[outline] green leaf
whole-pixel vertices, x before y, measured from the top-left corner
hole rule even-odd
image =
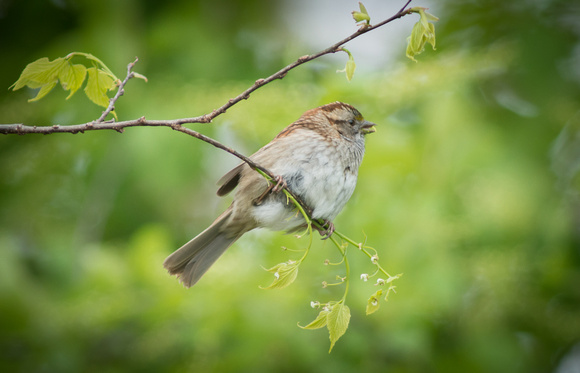
[[[347,80],[350,81],[354,75],[355,69],[356,69],[356,65],[352,56],[353,55],[349,55],[349,58],[346,64],[346,68],[345,68]]]
[[[144,80],[145,82],[149,82],[148,81],[147,77],[139,73],[135,72],[133,72],[133,76],[136,78],[138,78]]]
[[[368,10],[367,12],[366,8],[362,2],[359,2],[359,8],[361,12],[362,13],[368,15]]]
[[[426,35],[426,40],[432,47],[434,51],[436,49],[435,46],[436,41],[435,36],[435,27],[433,23],[429,23],[429,31]]]
[[[379,305],[379,300],[384,290],[380,289],[372,295],[371,296],[368,300],[366,310],[366,315],[369,315],[373,313],[379,309],[380,303]]]
[[[356,11],[351,12],[352,16],[356,23],[366,21],[368,25],[370,21],[370,17],[364,5],[360,2],[359,1],[359,6],[360,12]]]
[[[84,56],[86,58],[93,61],[99,65],[101,65],[100,66],[99,70],[110,77],[115,81],[119,80],[111,71],[100,59],[93,55],[89,53],[85,53],[75,52],[75,54]]]
[[[414,26],[412,31],[411,38],[412,47],[416,54],[420,54],[424,47],[424,28],[422,23],[421,22],[417,22]]]
[[[39,91],[35,97],[31,99],[28,100],[28,102],[32,102],[40,100],[42,98],[50,92],[56,85],[58,80],[54,80],[53,82],[46,84],[45,84],[41,86]]]
[[[370,17],[366,14],[359,12],[353,11],[352,14],[353,18],[355,21],[356,22],[360,22],[364,21],[368,22],[370,21]]]
[[[354,74],[356,67],[353,56],[351,52],[344,48],[340,49],[349,55],[345,68],[341,70],[337,70],[337,73],[341,72],[345,72],[348,81],[352,81],[351,80]]]
[[[112,90],[115,86],[115,81],[111,78],[109,74],[101,70],[94,67],[87,68],[88,78],[87,84],[84,90],[88,98],[96,104],[103,107],[107,107],[109,104],[109,99],[106,93],[108,90]]]
[[[279,289],[284,288],[294,282],[296,278],[298,273],[298,269],[300,262],[289,260],[288,262],[280,263],[266,271],[274,273],[275,277],[274,281],[268,286],[262,289]]]
[[[429,26],[429,22],[427,17],[426,16],[424,9],[422,9],[419,11],[420,17],[420,21],[424,30],[428,30]]]
[[[310,330],[322,328],[327,325],[327,321],[328,315],[330,311],[326,309],[322,309],[318,315],[315,320],[312,321],[312,322],[305,326],[301,326],[298,324],[299,327],[303,329],[312,329]]]
[[[429,13],[424,11],[424,17],[426,17],[426,19],[433,22],[435,21],[439,21],[439,18]]]
[[[406,52],[406,56],[416,62],[414,56],[422,53],[427,42],[435,49],[435,29],[434,24],[428,21],[437,21],[438,18],[424,11],[427,8],[420,7],[416,7],[411,9],[411,11],[420,14],[420,19],[414,26],[410,37],[407,39],[408,43]]]
[[[43,57],[27,65],[21,74],[19,78],[10,88],[17,90],[25,86],[29,86],[31,88],[38,88],[47,84],[51,84],[57,79],[61,69],[68,63],[64,58],[58,58],[52,61],[45,57]]]
[[[59,78],[61,85],[64,90],[69,90],[70,92],[66,99],[68,100],[81,86],[85,79],[87,71],[87,69],[84,65],[78,64],[73,65],[68,62],[61,70],[59,74]]]
[[[330,353],[333,347],[336,342],[346,331],[348,327],[350,319],[350,308],[341,302],[334,305],[327,316],[327,327],[329,331],[329,336],[331,343],[330,347],[329,352]]]

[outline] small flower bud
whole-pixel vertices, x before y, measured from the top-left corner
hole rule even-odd
[[[366,281],[364,282],[368,281],[369,275],[365,273],[364,273],[360,275],[361,280]]]
[[[320,306],[320,302],[318,301],[311,301],[311,303],[310,304],[312,308],[316,308]]]
[[[376,284],[375,283],[376,287],[378,285],[383,285],[385,284],[385,280],[381,278],[378,278]]]
[[[377,263],[379,259],[378,255],[376,254],[371,257],[371,261],[373,264],[377,264]]]

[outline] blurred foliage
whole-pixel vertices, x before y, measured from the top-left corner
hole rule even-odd
[[[562,372],[578,358],[580,338],[580,238],[579,233],[580,103],[579,5],[578,1],[438,1],[437,52],[426,51],[418,64],[408,62],[400,50],[400,62],[373,73],[364,70],[365,61],[357,59],[358,73],[350,84],[336,70],[345,56],[326,58],[315,68],[307,65],[262,89],[211,124],[196,128],[250,155],[306,109],[337,100],[351,103],[380,127],[369,139],[356,193],[336,222],[339,231],[377,247],[384,266],[393,273],[404,272],[387,304],[370,316],[364,316],[368,295],[377,289],[362,281],[353,281],[348,300],[352,315],[349,330],[328,355],[328,335],[321,331],[301,331],[295,324],[305,325],[316,316],[309,301],[336,299],[342,289],[320,287],[320,282],[336,277],[338,268],[321,265],[328,258],[336,262],[336,250],[326,242],[317,241],[295,284],[281,291],[258,289],[272,280],[264,270],[295,255],[277,247],[302,248],[303,240],[267,231],[251,232],[230,249],[194,288],[185,290],[161,268],[164,257],[207,226],[229,202],[216,198],[214,184],[237,160],[178,132],[157,128],[132,128],[121,134],[110,132],[44,136],[0,137],[0,365],[3,371],[49,372],[202,371],[212,372],[379,371],[402,372]],[[121,119],[186,117],[207,112],[301,54],[287,56],[283,46],[293,35],[277,22],[279,1],[29,1],[0,1],[0,49],[6,58],[0,59],[0,85],[9,88],[26,64],[42,56],[56,57],[77,49],[95,54],[121,77],[126,65],[139,55],[138,70],[149,77],[149,83],[131,81],[116,108]],[[0,123],[75,124],[98,118],[100,110],[77,96],[65,102],[65,92],[55,93],[32,105],[26,102],[35,92],[0,90]],[[368,271],[368,258],[354,254],[351,264],[355,275]],[[266,44],[277,54],[261,59]],[[370,3],[364,2],[374,20],[378,18]]]

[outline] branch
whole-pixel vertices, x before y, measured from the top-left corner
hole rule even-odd
[[[119,85],[116,95],[111,99],[107,108],[97,120],[83,124],[72,125],[34,126],[29,126],[22,124],[0,124],[0,134],[16,134],[21,135],[30,134],[75,133],[97,130],[114,130],[121,133],[128,127],[169,127],[177,131],[182,132],[210,144],[235,156],[254,169],[259,169],[274,180],[276,175],[254,162],[249,158],[217,141],[198,132],[183,126],[183,124],[194,123],[210,123],[218,116],[224,113],[231,107],[243,100],[248,99],[251,93],[263,86],[275,80],[284,78],[288,72],[305,63],[329,54],[335,53],[342,50],[342,46],[348,42],[364,34],[404,16],[413,13],[407,8],[412,0],[408,0],[402,8],[393,16],[375,25],[364,24],[354,33],[323,50],[311,55],[305,55],[266,78],[256,80],[255,83],[237,96],[228,100],[225,104],[209,113],[195,117],[170,120],[148,120],[144,117],[132,120],[116,122],[103,120],[114,110],[114,104],[124,93],[124,87],[131,78],[136,77],[132,70],[138,59],[127,65],[127,77]],[[284,187],[296,200],[310,217],[313,211],[296,195],[289,188]]]
[[[135,77],[135,75],[131,70],[138,61],[137,57],[134,62],[128,64],[127,69],[127,75],[124,80],[120,83],[118,87],[117,92],[114,97],[109,100],[109,104],[105,111],[104,110],[102,114],[96,121],[97,124],[103,122],[108,115],[115,110],[114,106],[116,102],[124,93],[124,87],[131,78]]]
[[[120,85],[117,94],[111,99],[110,104],[101,117],[95,121],[83,124],[62,126],[57,125],[51,126],[26,126],[22,124],[0,124],[0,134],[17,134],[21,135],[35,133],[41,134],[62,133],[75,133],[93,130],[112,129],[122,133],[122,128],[138,126],[163,126],[170,127],[190,123],[209,123],[218,116],[224,113],[231,107],[241,101],[249,98],[250,94],[259,88],[275,80],[284,78],[289,71],[305,63],[329,54],[338,52],[344,44],[366,33],[411,13],[407,7],[412,0],[408,0],[404,6],[393,16],[375,25],[364,25],[354,33],[331,46],[315,54],[302,56],[292,63],[266,78],[256,80],[254,84],[241,93],[210,113],[195,117],[170,120],[146,120],[142,118],[126,121],[117,122],[112,126],[96,124],[105,123],[104,119],[114,108],[114,104],[123,93],[123,88],[129,79],[135,76],[131,71],[138,59],[128,65],[127,76]]]

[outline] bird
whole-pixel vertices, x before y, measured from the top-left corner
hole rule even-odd
[[[354,192],[358,176],[358,171],[364,156],[366,135],[375,132],[375,124],[364,119],[360,112],[351,105],[341,102],[334,102],[306,111],[300,118],[283,129],[273,140],[249,157],[255,163],[267,169],[277,177],[275,186],[243,162],[224,175],[218,182],[217,196],[224,196],[236,189],[232,203],[209,227],[167,257],[163,264],[170,275],[175,275],[187,289],[195,284],[230,246],[244,234],[256,228],[265,228],[275,231],[294,232],[306,226],[304,218],[280,190],[284,187],[288,188],[312,209],[311,218],[324,223],[327,228],[321,235],[330,236],[334,230],[333,220],[343,208]]]

